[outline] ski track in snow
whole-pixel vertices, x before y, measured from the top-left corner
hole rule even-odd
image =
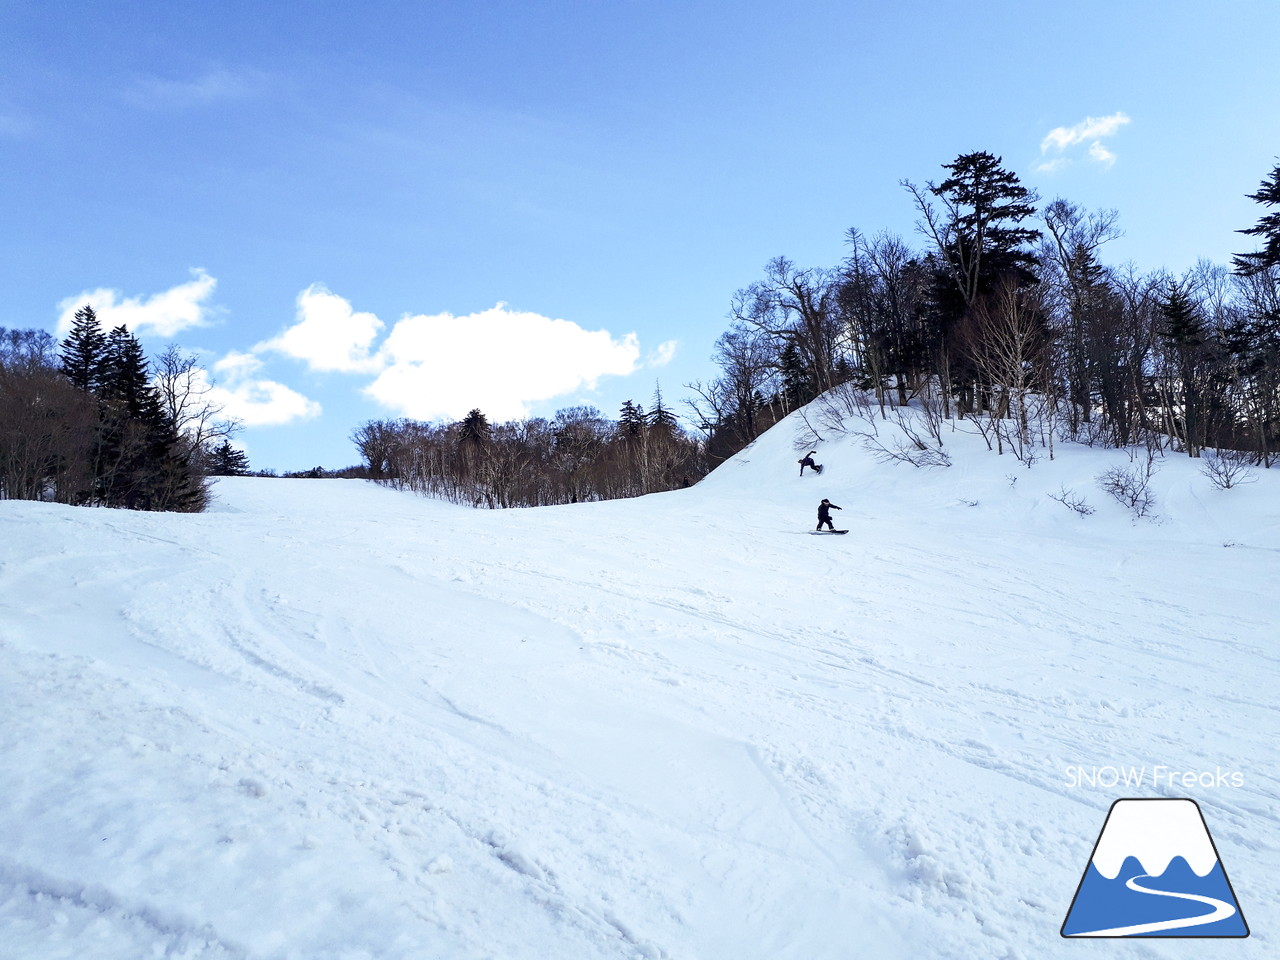
[[[1066,957],[1057,932],[1113,792],[1068,786],[1067,764],[1243,769],[1246,786],[1198,793],[1256,933],[1230,955],[1266,956],[1277,898],[1274,595],[1278,522],[1272,476],[1232,500],[1203,497],[1198,523],[1135,524],[1118,513],[1091,523],[1028,499],[1032,481],[1056,493],[1072,451],[1034,469],[1012,494],[1001,458],[976,453],[948,471],[896,473],[849,445],[828,444],[822,486],[792,478],[789,439],[777,430],[695,489],[632,501],[499,513],[469,511],[354,482],[238,480],[219,483],[224,501],[210,514],[180,518],[0,502],[0,744],[0,956],[253,958],[516,957]],[[846,506],[848,537],[804,538],[818,488]],[[1119,957],[1204,956],[1204,941],[1120,943]],[[1100,473],[1101,451],[1076,451],[1082,477]],[[1170,464],[1161,482],[1189,483]]]

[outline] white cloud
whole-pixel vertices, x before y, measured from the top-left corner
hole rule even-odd
[[[212,369],[228,386],[217,396],[231,414],[254,426],[317,415],[319,406],[286,386],[260,378],[264,354],[274,352],[305,362],[311,371],[371,376],[362,393],[390,410],[417,419],[459,419],[477,405],[494,421],[526,417],[534,403],[592,388],[603,375],[628,376],[642,367],[640,345],[634,332],[617,338],[606,330],[588,330],[570,321],[514,310],[502,302],[487,310],[458,317],[450,313],[406,315],[389,327],[373,313],[355,311],[349,301],[317,283],[298,294],[295,322],[276,337],[259,343],[248,352],[229,352]],[[662,366],[674,359],[676,340],[661,343],[644,361],[645,366]]]
[[[372,313],[355,313],[347,300],[328,291],[323,285],[314,284],[299,294],[297,301],[297,322],[278,337],[258,345],[254,350],[274,350],[304,361],[314,370],[326,372],[375,372],[384,366],[383,360],[371,353],[372,344],[385,325]]]
[[[192,281],[149,296],[126,297],[117,289],[101,288],[66,298],[59,303],[58,336],[65,336],[70,329],[76,311],[87,304],[93,307],[105,331],[124,324],[135,335],[153,334],[164,337],[172,337],[185,330],[207,324],[215,310],[208,302],[218,282],[203,269],[192,269]],[[320,415],[321,405],[284,384],[259,377],[264,362],[254,352],[231,351],[213,364],[212,371],[219,382],[209,388],[207,399],[224,406],[224,415],[238,419],[249,427],[279,425]],[[304,345],[316,322],[314,310],[304,316],[302,301],[316,290],[312,288],[299,296],[299,315],[304,321],[310,317],[314,323],[295,335]],[[323,302],[318,312],[325,317]],[[202,370],[199,376],[210,382]]]
[[[1089,159],[1108,168],[1114,164],[1117,156],[1101,143],[1102,139],[1114,135],[1122,127],[1130,123],[1132,119],[1122,111],[1109,116],[1099,118],[1089,117],[1071,127],[1056,127],[1043,138],[1040,149],[1043,160],[1034,168],[1040,172],[1053,172],[1073,163],[1072,148],[1085,143],[1090,144],[1084,154]]]
[[[75,312],[87,304],[93,307],[103,328],[109,330],[122,324],[136,335],[154,334],[163,337],[173,337],[182,330],[207,324],[214,310],[208,303],[218,282],[201,268],[191,269],[192,280],[151,296],[126,297],[117,289],[101,288],[66,298],[57,305],[60,312],[57,333],[64,337],[71,327]]]
[[[646,359],[646,366],[653,367],[666,366],[674,359],[678,346],[678,340],[669,340],[660,344]]]
[[[213,387],[208,396],[214,402],[223,405],[225,415],[239,420],[247,427],[275,426],[320,416],[321,405],[285,385],[272,380],[253,380],[238,385],[233,388]]]
[[[1116,158],[1115,154],[1109,150],[1099,142],[1095,142],[1090,145],[1088,152],[1090,158],[1108,167],[1114,164]]]
[[[150,109],[184,109],[222,102],[243,100],[256,94],[271,81],[270,74],[247,68],[230,68],[219,66],[195,77],[180,79],[151,76],[138,78],[124,92],[125,98],[133,104]]]
[[[1096,140],[1113,134],[1122,126],[1131,122],[1131,118],[1122,112],[1118,112],[1110,116],[1101,118],[1088,117],[1083,121],[1071,127],[1058,127],[1051,131],[1042,142],[1041,149],[1042,153],[1054,148],[1060,151],[1070,146],[1087,141]]]
[[[252,354],[232,351],[213,365],[214,372],[223,378],[226,385],[212,386],[207,399],[224,407],[224,415],[242,421],[247,427],[275,426],[318,416],[321,412],[321,406],[289,387],[276,381],[255,378],[263,363]]]
[[[634,332],[616,340],[607,330],[588,331],[570,321],[548,318],[534,313],[513,311],[501,302],[490,310],[459,317],[448,314],[406,316],[396,323],[379,351],[385,367],[364,393],[386,406],[416,419],[459,418],[478,405],[493,421],[527,416],[532,403],[594,386],[601,375],[627,375],[639,368],[640,348]]]
[[[1057,157],[1050,160],[1044,161],[1036,165],[1034,169],[1038,172],[1052,173],[1066,166],[1070,163],[1070,159],[1063,157]]]
[[[214,371],[231,379],[240,380],[251,376],[263,367],[262,361],[252,353],[232,351],[214,364]]]

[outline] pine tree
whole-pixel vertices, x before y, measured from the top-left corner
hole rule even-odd
[[[96,500],[105,505],[147,510],[197,511],[203,508],[208,494],[190,458],[186,456],[177,427],[165,409],[157,390],[151,383],[149,366],[140,342],[122,324],[107,335],[100,396],[100,418],[96,478]]]
[[[1020,287],[1035,282],[1034,268],[1039,261],[1028,247],[1040,239],[1040,231],[1020,225],[1035,214],[1037,196],[1022,185],[1017,175],[1001,167],[1002,159],[984,151],[961,155],[952,163],[943,165],[951,174],[939,184],[928,183],[928,191],[944,205],[942,213],[934,210],[918,189],[908,184],[925,219],[926,232],[933,237],[946,268],[968,308],[980,295],[991,292],[1000,278],[1011,273]]]
[[[1180,283],[1171,282],[1165,295],[1157,307],[1163,322],[1158,332],[1172,354],[1174,383],[1169,386],[1167,400],[1171,433],[1177,434],[1177,423],[1181,421],[1184,443],[1189,456],[1198,458],[1205,440],[1201,396],[1201,369],[1204,365],[1207,334],[1199,306]],[[1174,408],[1180,409],[1180,418]]]
[[[620,434],[624,437],[637,437],[643,434],[646,424],[646,417],[643,407],[629,399],[621,406],[619,419],[617,425]]]
[[[113,329],[107,337],[103,375],[102,395],[107,402],[117,405],[127,416],[150,425],[159,424],[164,418],[163,405],[151,381],[148,362],[140,342],[122,325]]]
[[[647,416],[647,424],[652,429],[657,429],[667,434],[675,433],[678,423],[675,415],[664,406],[659,384],[655,384],[655,390],[653,400],[653,405]]]
[[[75,313],[71,330],[63,342],[59,357],[61,361],[62,371],[75,387],[89,393],[97,393],[102,385],[102,378],[107,358],[107,340],[96,314],[91,306],[86,305]]]
[[[1193,352],[1205,344],[1205,325],[1197,304],[1192,299],[1183,285],[1171,281],[1164,298],[1159,304],[1159,310],[1164,322],[1159,332],[1162,338],[1172,345],[1180,354]]]
[[[224,440],[221,445],[216,448],[211,452],[208,466],[208,473],[212,476],[247,476],[250,472],[250,467],[247,455],[244,451],[232,447],[228,440]]]
[[[490,438],[490,426],[486,417],[479,408],[473,408],[459,426],[459,438],[461,442],[474,445],[482,445]]]
[[[1261,274],[1273,267],[1280,266],[1280,210],[1262,216],[1254,227],[1237,231],[1243,234],[1263,238],[1264,244],[1262,251],[1237,255],[1233,259],[1236,274],[1247,277]],[[1258,192],[1247,197],[1267,207],[1280,206],[1280,164],[1278,164],[1267,179],[1263,181]]]
[[[986,387],[979,382],[976,357],[982,346],[974,341],[975,314],[980,302],[1011,282],[1016,290],[1036,285],[1038,259],[1029,247],[1040,238],[1040,232],[1021,224],[1035,214],[1038,196],[1021,185],[1017,175],[1001,167],[1002,160],[985,151],[961,155],[952,163],[943,165],[951,174],[940,184],[927,183],[927,192],[905,182],[923,218],[920,229],[933,240],[936,248],[932,253],[934,273],[931,339],[938,345],[937,367],[951,376],[944,399],[944,412],[949,415],[949,393],[958,393],[959,413],[963,416],[981,407]],[[930,195],[943,206],[936,209]]]
[[[814,388],[812,379],[794,342],[788,341],[783,348],[779,357],[783,390],[791,406],[799,406],[807,403],[815,397],[817,392]],[[754,438],[744,438],[744,443]]]

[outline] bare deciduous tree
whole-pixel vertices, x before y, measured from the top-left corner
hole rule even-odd
[[[553,421],[537,418],[491,425],[475,410],[465,423],[435,425],[406,420],[368,422],[351,435],[373,478],[453,502],[493,508],[525,507],[636,496],[686,485],[706,474],[704,446],[665,418],[639,422],[634,432],[606,419],[592,407],[575,407],[559,411]]]
[[[0,499],[47,499],[65,503],[76,503],[91,481],[90,465],[97,421],[96,406],[88,395],[74,387],[58,370],[38,362],[13,364],[0,361]]]
[[[1032,455],[1030,449],[1040,435],[1052,439],[1052,376],[1046,362],[1048,340],[1038,294],[1035,288],[1021,289],[1007,276],[999,282],[994,292],[978,300],[974,312],[975,323],[972,338],[967,344],[971,359],[993,399],[987,405],[987,422],[996,441],[996,452],[1003,453],[1006,444],[1021,461]]]
[[[152,364],[152,378],[166,412],[186,444],[189,461],[200,465],[218,441],[230,439],[242,428],[242,421],[224,415],[226,406],[212,399],[214,385],[196,355],[184,352],[172,343]]]
[[[791,345],[800,358],[818,394],[838,383],[837,362],[840,358],[842,333],[836,300],[839,276],[836,271],[814,268],[801,270],[784,257],[777,257],[766,265],[765,278],[738,292],[733,299],[731,317],[737,324],[754,327],[774,341],[776,354],[780,356],[785,345]]]

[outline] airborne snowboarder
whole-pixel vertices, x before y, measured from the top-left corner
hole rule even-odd
[[[813,458],[817,451],[810,451],[804,458],[799,461],[800,467],[800,476],[803,476],[804,470],[806,466],[813,470],[816,473],[821,474],[822,470],[822,466],[815,463]]]

